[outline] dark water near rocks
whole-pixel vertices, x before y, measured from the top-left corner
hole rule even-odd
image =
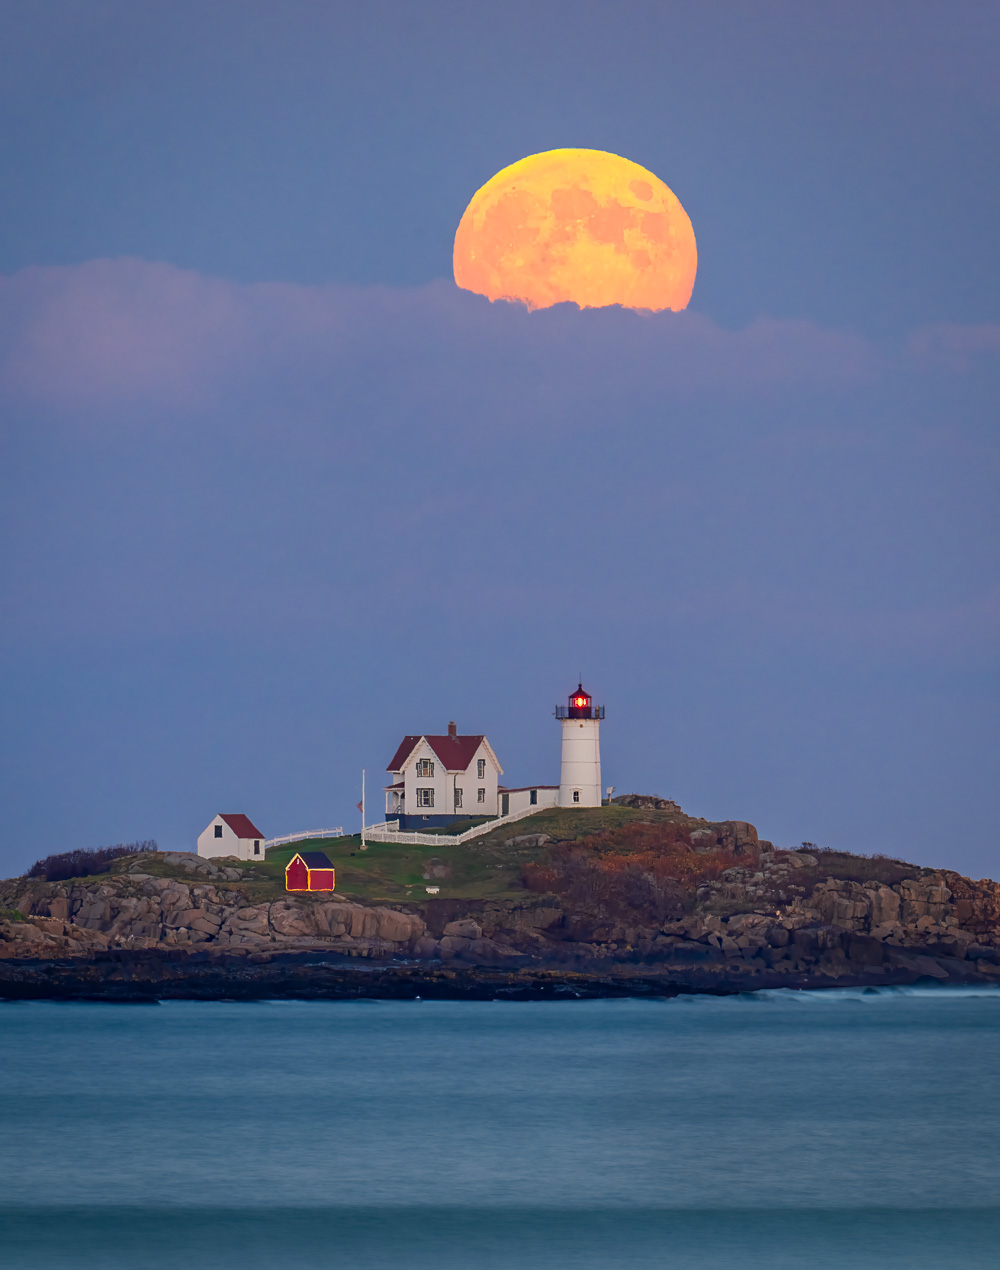
[[[0,1260],[20,1270],[174,1270],[479,1267],[483,1270],[784,1267],[995,1270],[1000,1260],[1000,992],[986,988],[766,993],[737,998],[561,1003],[173,1003],[157,1006],[27,1003],[0,1006]]]

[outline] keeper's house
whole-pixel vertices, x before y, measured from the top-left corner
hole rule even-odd
[[[264,858],[264,834],[243,814],[218,814],[197,839],[197,852],[201,857],[235,856],[242,860]]]
[[[386,787],[386,820],[399,820],[400,831],[411,831],[444,826],[455,821],[481,816],[494,817],[499,814],[498,778],[504,772],[486,737],[482,735],[458,735],[456,724],[451,722],[446,735],[415,735],[405,737],[387,768],[393,782]]]
[[[295,854],[285,868],[286,891],[292,892],[315,891],[333,891],[335,887],[335,869],[325,853],[317,851],[309,851]]]

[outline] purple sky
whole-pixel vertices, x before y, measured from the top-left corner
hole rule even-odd
[[[184,849],[217,811],[245,811],[269,834],[353,821],[363,764],[376,787],[402,734],[446,728],[488,733],[512,784],[558,780],[558,730],[549,715],[579,674],[605,707],[605,783],[674,797],[692,814],[749,819],[782,846],[806,840],[997,876],[993,797],[997,766],[997,408],[1000,361],[997,10],[981,4],[517,4],[35,3],[0,2],[0,201],[0,418],[3,424],[3,873],[52,851],[148,836]],[[451,238],[469,196],[496,170],[524,154],[563,144],[612,149],[652,168],[686,204],[699,239],[700,272],[689,311],[655,316],[563,306],[536,314],[457,291],[449,277]]]

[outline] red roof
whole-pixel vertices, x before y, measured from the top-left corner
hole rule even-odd
[[[264,835],[246,815],[238,813],[230,814],[219,813],[220,817],[236,834],[239,839],[264,839]]]
[[[400,745],[386,771],[397,772],[402,770],[406,760],[421,739],[426,740],[446,771],[463,771],[467,770],[480,746],[485,739],[483,735],[468,736],[427,735],[423,736],[407,736]]]
[[[316,869],[328,870],[333,869],[334,866],[325,853],[318,851],[297,852],[295,858],[301,859],[309,870]],[[291,860],[286,868],[286,873],[291,864]]]
[[[504,793],[522,792],[540,789],[559,789],[560,785],[550,785],[539,784],[520,787],[514,787],[498,786],[499,792]]]

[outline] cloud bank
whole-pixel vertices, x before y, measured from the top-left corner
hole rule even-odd
[[[759,319],[740,331],[726,331],[698,312],[641,314],[619,309],[581,311],[570,305],[533,313],[515,304],[491,303],[442,281],[410,290],[268,283],[243,285],[163,264],[120,258],[62,267],[30,268],[0,280],[0,389],[14,399],[55,409],[116,409],[147,401],[174,408],[200,408],[268,381],[287,390],[319,384],[373,360],[402,367],[417,381],[421,371],[446,378],[459,393],[470,365],[501,370],[505,381],[545,378],[551,387],[609,385],[670,393],[761,391],[792,386],[849,386],[878,376],[884,355],[854,333],[824,330],[807,321]],[[935,346],[959,347],[956,337],[937,336]]]

